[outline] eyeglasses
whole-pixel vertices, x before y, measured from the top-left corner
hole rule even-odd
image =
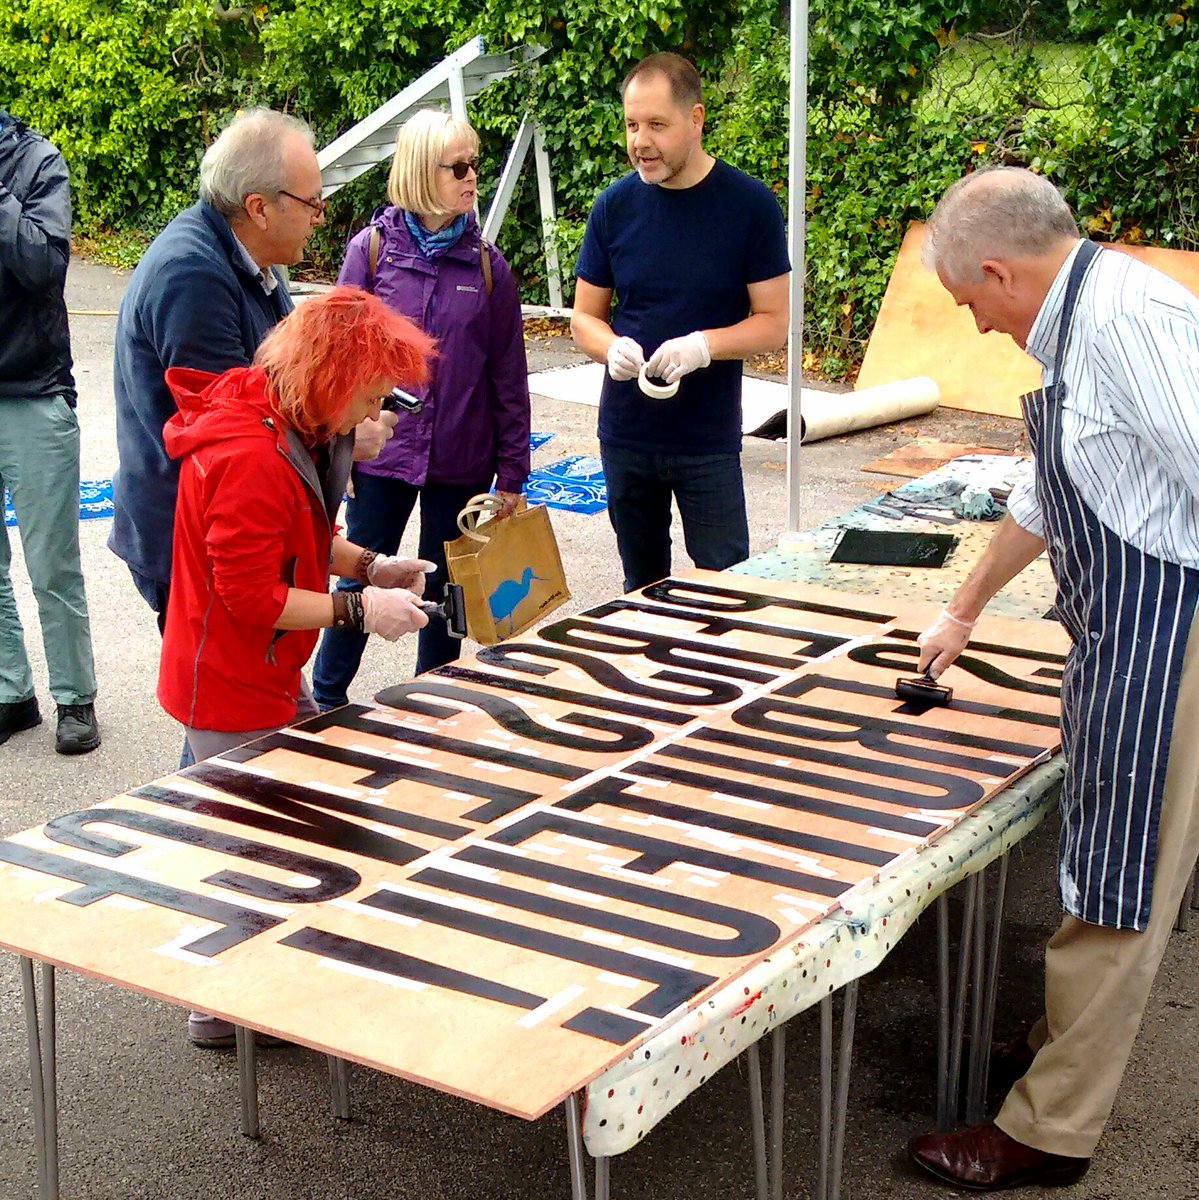
[[[326,211],[327,203],[323,198],[309,199],[302,197],[281,188],[279,194],[293,199],[309,208],[319,216],[323,217]]]
[[[467,160],[458,161],[451,164],[437,164],[440,168],[452,171],[455,180],[464,180],[469,172],[478,173],[478,157]]]

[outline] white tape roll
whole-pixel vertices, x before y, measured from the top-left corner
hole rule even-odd
[[[642,365],[638,377],[638,385],[641,392],[649,398],[662,400],[674,397],[678,391],[680,381],[665,385],[660,385],[652,383],[646,373],[646,366]]]

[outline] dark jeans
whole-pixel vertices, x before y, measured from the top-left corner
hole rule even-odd
[[[616,534],[626,591],[633,591],[671,574],[671,498],[675,499],[682,520],[686,550],[698,568],[722,570],[749,557],[749,539],[740,454],[682,455],[637,451],[605,444],[601,446],[610,520]]]
[[[420,503],[420,525],[417,555],[437,564],[437,572],[426,576],[425,597],[439,601],[447,579],[444,543],[458,537],[457,515],[473,495],[489,491],[491,480],[475,484],[426,483],[421,489],[402,481],[354,470],[354,498],[348,503],[346,536],[350,541],[383,554],[395,554],[419,495]],[[368,635],[347,629],[327,629],[322,638],[313,668],[313,694],[321,711],[347,704],[347,690],[356,675]],[[434,616],[418,635],[416,670],[417,675],[457,659],[462,642],[448,636],[445,622]],[[361,584],[343,577],[336,585],[339,590],[361,590]]]

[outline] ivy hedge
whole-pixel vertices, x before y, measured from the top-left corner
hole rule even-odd
[[[0,102],[54,138],[72,167],[79,232],[150,236],[192,199],[201,150],[234,109],[253,102],[284,108],[308,118],[323,143],[347,128],[470,36],[481,33],[493,49],[535,42],[548,50],[534,67],[487,90],[472,109],[493,180],[521,115],[533,111],[546,132],[560,216],[557,237],[564,264],[572,262],[590,206],[600,189],[626,169],[618,83],[633,62],[652,50],[673,49],[693,58],[707,82],[710,149],[768,182],[786,205],[788,145],[788,30],[781,0],[619,0],[444,0],[435,9],[417,0],[186,0],[167,6],[144,0],[11,0],[9,21],[0,22]],[[1020,163],[1046,173],[1062,187],[1088,229],[1099,236],[1199,249],[1199,0],[881,0],[810,0],[806,324],[815,363],[833,375],[849,372],[861,354],[906,225],[927,215],[938,194],[964,171],[985,162]],[[315,269],[335,272],[345,241],[382,197],[383,173],[375,170],[338,194],[312,250]],[[500,239],[532,301],[546,299],[534,185],[524,180]]]

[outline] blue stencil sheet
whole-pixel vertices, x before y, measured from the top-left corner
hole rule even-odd
[[[556,435],[552,432],[532,432],[530,435],[530,451],[534,452],[542,447]]]
[[[526,489],[529,503],[540,503],[552,508],[562,509],[589,515],[602,511],[607,507],[606,485],[600,460],[593,456],[573,455],[531,472]]]
[[[109,518],[113,517],[112,479],[80,481],[80,520]],[[4,522],[6,527],[17,527],[17,519],[8,490],[4,489]]]

